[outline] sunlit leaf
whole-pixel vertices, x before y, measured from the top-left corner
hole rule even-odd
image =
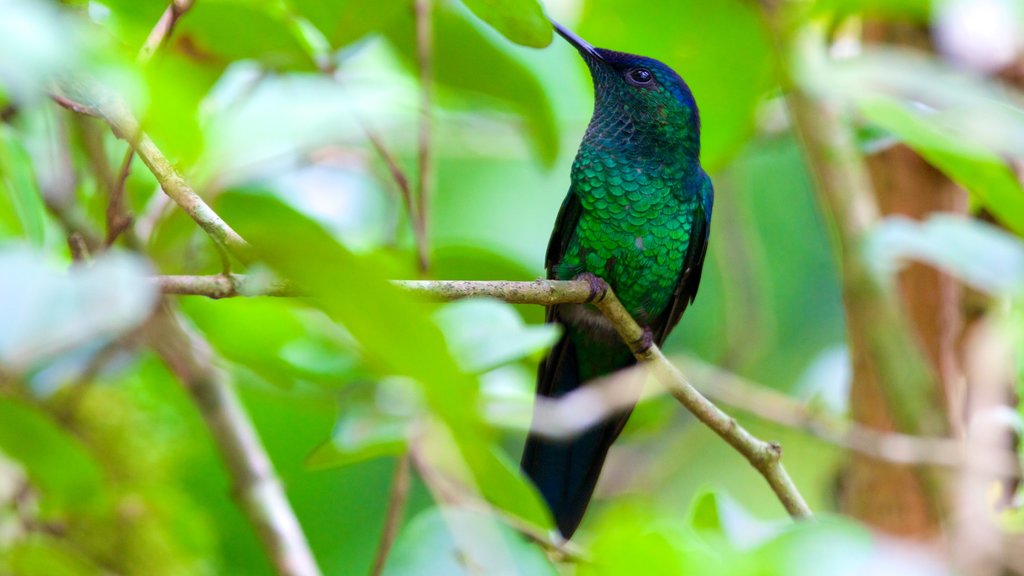
[[[553,35],[551,25],[545,16],[543,9],[537,0],[461,0],[476,15],[514,42],[531,47],[544,47],[550,43]]]

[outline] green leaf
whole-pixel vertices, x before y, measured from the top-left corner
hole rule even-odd
[[[291,280],[313,299],[313,303],[346,329],[358,343],[368,363],[382,374],[410,377],[421,383],[431,406],[450,426],[470,425],[474,420],[478,391],[474,380],[458,368],[448,352],[447,345],[439,329],[426,315],[427,308],[385,280],[371,262],[353,254],[339,244],[321,227],[276,199],[254,194],[228,193],[221,200],[220,205],[226,218],[253,244],[259,257],[283,276]]]
[[[711,490],[703,490],[695,495],[691,503],[689,510],[689,523],[690,527],[699,532],[711,532],[722,535],[723,531],[722,521],[720,517],[717,494]]]
[[[1024,190],[1013,172],[998,155],[973,141],[942,130],[937,126],[932,118],[892,99],[881,97],[863,99],[860,103],[860,111],[870,121],[890,131],[952,180],[968,190],[1005,225],[1020,235],[1024,235]]]
[[[631,3],[626,11],[617,0],[594,0],[586,3],[581,28],[582,36],[596,46],[653,57],[671,66],[691,87],[700,111],[702,127],[702,165],[711,172],[722,168],[753,135],[756,114],[763,97],[775,84],[772,41],[759,5],[741,0],[651,0]]]
[[[311,297],[310,301],[343,326],[359,345],[367,364],[383,376],[402,376],[417,381],[429,410],[445,424],[457,449],[455,453],[445,456],[453,461],[464,461],[486,498],[526,521],[541,527],[550,526],[550,521],[537,493],[523,478],[516,467],[495,453],[493,431],[483,425],[479,412],[481,403],[478,382],[460,368],[448,351],[448,345],[440,330],[427,313],[430,308],[386,281],[371,259],[354,255],[338,243],[321,227],[281,202],[268,196],[233,192],[225,195],[220,202],[221,212],[253,246],[257,256]]]
[[[1018,238],[984,222],[968,218],[943,215],[936,215],[923,222],[897,217],[888,218],[872,231],[867,242],[867,260],[882,273],[891,276],[907,259],[924,262],[949,273],[978,289],[996,295],[1024,295],[1024,243]]]
[[[358,376],[360,367],[349,342],[345,341],[339,330],[319,313],[287,299],[238,298],[220,301],[194,298],[181,300],[182,308],[204,333],[220,355],[243,366],[271,382],[283,387],[290,387],[306,381],[326,386],[337,387]]]
[[[400,533],[384,571],[385,576],[436,574],[455,576],[468,574],[557,575],[555,568],[539,548],[528,544],[524,539],[508,527],[481,513],[453,508],[430,508],[417,515]],[[474,569],[467,570],[467,565]]]
[[[324,34],[333,47],[338,48],[351,44],[365,35],[382,29],[403,10],[411,10],[411,2],[395,1],[381,2],[377,0],[290,0],[291,6]]]
[[[495,44],[480,30],[476,27],[464,10],[457,10],[445,3],[436,7],[434,23],[434,45],[435,79],[440,86],[461,95],[470,95],[501,103],[522,117],[538,158],[549,167],[556,159],[558,151],[557,131],[552,108],[543,88],[532,71]],[[410,13],[403,18],[397,18],[385,35],[410,66],[416,62],[415,27]]]
[[[19,576],[100,576],[108,572],[95,565],[69,542],[55,538],[37,536],[31,539],[17,540],[8,550],[0,550],[0,571],[6,574],[15,574]]]
[[[188,53],[201,61],[208,60],[224,65],[236,60],[255,59],[272,68],[314,70],[316,65],[279,4],[270,0],[203,0],[196,3],[186,16],[182,18],[175,33],[176,45],[188,45]]]
[[[107,339],[114,338],[142,323],[150,314],[157,299],[156,287],[148,280],[149,268],[137,257],[115,252],[96,258],[88,267],[76,266],[67,271],[59,270],[42,254],[24,249],[8,247],[0,251],[0,302],[0,361],[8,370],[25,371],[46,360],[84,345],[95,345]]]
[[[11,127],[5,124],[0,124],[0,186],[4,193],[0,202],[12,207],[22,234],[36,246],[42,246],[45,239],[45,208],[32,171],[32,161]]]
[[[510,305],[494,299],[473,299],[450,303],[436,313],[435,318],[446,335],[452,353],[464,369],[471,372],[482,372],[548,349],[558,339],[559,331],[555,325],[527,326]]]
[[[101,504],[106,493],[101,469],[85,447],[55,423],[41,410],[25,402],[7,397],[0,401],[0,451],[22,464],[32,483],[40,489],[43,497],[41,502],[45,511],[62,510],[87,510]]]
[[[539,48],[544,47],[551,43],[553,33],[551,24],[547,19],[541,6],[536,0],[462,0],[465,5],[476,15],[513,42],[527,46]]]

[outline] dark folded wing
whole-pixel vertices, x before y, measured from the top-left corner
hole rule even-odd
[[[689,244],[684,257],[684,265],[679,277],[669,305],[664,312],[655,319],[651,326],[652,334],[655,343],[661,346],[674,326],[678,323],[687,307],[694,299],[698,290],[707,249],[713,200],[713,186],[707,174],[703,174],[701,188],[697,195],[697,209],[693,217]]]

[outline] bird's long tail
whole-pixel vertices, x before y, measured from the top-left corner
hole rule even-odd
[[[527,439],[521,461],[521,467],[537,486],[551,509],[559,529],[565,538],[570,538],[579,525],[592,495],[609,448],[623,428],[632,409],[617,413],[581,434],[567,439],[546,438],[531,432]],[[578,388],[581,384],[635,364],[635,359],[622,343],[594,343],[570,327],[566,327],[565,333],[539,367],[537,396],[560,397]]]

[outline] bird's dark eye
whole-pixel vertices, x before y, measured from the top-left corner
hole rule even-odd
[[[654,79],[652,74],[648,69],[642,68],[634,68],[627,73],[627,80],[632,84],[638,86],[644,86],[650,84]]]

